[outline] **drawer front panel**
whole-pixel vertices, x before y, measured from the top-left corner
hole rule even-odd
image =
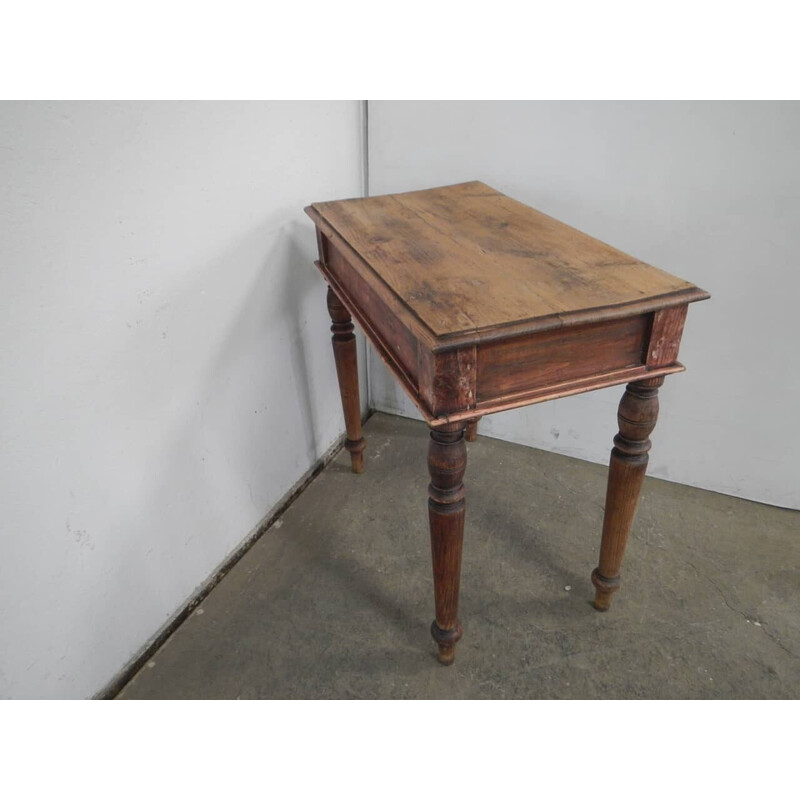
[[[643,364],[652,315],[643,314],[633,317],[586,325],[562,328],[479,345],[477,351],[477,393],[479,402],[535,390],[586,377],[599,376],[612,371]]]

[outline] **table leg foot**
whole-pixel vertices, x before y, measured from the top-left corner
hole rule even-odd
[[[446,666],[453,665],[455,658],[455,648],[457,643],[461,638],[463,634],[463,628],[459,622],[455,628],[447,630],[442,630],[434,620],[431,625],[431,634],[438,647],[438,653],[437,657],[440,663]]]
[[[606,578],[600,574],[596,567],[591,574],[591,580],[596,590],[594,604],[595,609],[599,611],[605,611],[609,610],[613,593],[619,590],[620,582],[619,576],[611,579]]]
[[[344,444],[345,449],[350,453],[351,459],[351,467],[353,473],[360,474],[364,472],[364,459],[363,452],[366,446],[366,439],[363,437],[356,441],[346,438]]]
[[[597,610],[604,611],[609,609],[613,594],[619,590],[621,564],[634,517],[648,462],[648,453],[651,447],[649,436],[656,424],[658,413],[658,390],[665,378],[659,377],[628,384],[619,406],[618,416],[619,432],[615,437],[610,459],[603,529],[599,562],[591,577],[596,590],[594,605]]]
[[[353,324],[350,314],[333,290],[329,286],[327,296],[327,304],[331,319],[332,343],[347,433],[344,445],[351,457],[352,472],[359,474],[364,472],[364,463],[363,452],[366,446],[366,441],[362,435],[358,377],[357,350]]]
[[[467,442],[472,442],[476,441],[477,437],[478,429],[478,420],[473,420],[467,423],[465,438]]]
[[[465,495],[463,479],[466,468],[466,445],[464,441],[464,423],[453,423],[431,430],[428,459],[428,466],[431,479],[428,499],[436,616],[431,628],[431,633],[438,646],[438,660],[444,665],[452,664],[455,657],[455,648],[463,632],[458,616],[458,605],[465,511]]]

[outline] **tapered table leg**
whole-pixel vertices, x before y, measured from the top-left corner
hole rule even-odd
[[[470,420],[467,424],[465,436],[466,441],[473,442],[477,440],[478,424],[479,420]]]
[[[332,343],[346,427],[345,447],[351,455],[352,471],[361,474],[364,470],[363,452],[367,443],[362,435],[357,360],[357,349],[353,323],[350,314],[333,290],[329,286],[327,296],[327,304],[331,319]]]
[[[660,377],[628,384],[619,406],[618,415],[619,433],[615,437],[610,459],[604,521],[599,562],[591,577],[596,590],[594,605],[600,611],[608,610],[613,593],[619,590],[621,564],[646,470],[651,443],[649,437],[656,424],[658,412],[658,390],[665,378]]]
[[[455,656],[455,647],[463,632],[458,616],[458,606],[465,508],[465,495],[463,482],[466,466],[466,445],[464,439],[465,423],[453,423],[431,430],[428,459],[430,478],[428,505],[432,554],[436,616],[431,626],[431,633],[438,646],[438,660],[445,665],[453,664]]]

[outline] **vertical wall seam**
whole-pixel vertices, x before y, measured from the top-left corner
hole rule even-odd
[[[369,198],[369,107],[368,100],[361,100],[361,106],[362,136],[362,151],[361,155],[362,165],[362,195]]]
[[[369,197],[369,100],[362,100],[360,104],[361,114],[361,161],[362,197]],[[365,336],[364,343],[365,381],[366,389],[366,405],[368,414],[372,406],[372,395],[370,361],[370,346]]]

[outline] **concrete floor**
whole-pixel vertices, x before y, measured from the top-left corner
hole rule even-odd
[[[343,450],[242,559],[121,693],[126,698],[800,698],[800,513],[648,478],[625,560],[622,586],[609,613],[593,611],[590,572],[596,564],[605,488],[605,467],[483,437],[468,446],[467,511],[460,613],[465,632],[453,668],[439,666],[429,631],[433,606],[426,500],[427,429],[422,423],[376,413],[367,424],[367,467],[360,477],[349,472],[349,456]]]

